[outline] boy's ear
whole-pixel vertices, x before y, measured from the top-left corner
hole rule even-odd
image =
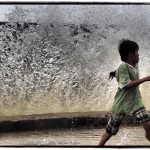
[[[132,53],[130,51],[128,54],[129,58],[130,57]]]
[[[134,53],[130,51],[128,55],[130,57],[134,55]]]

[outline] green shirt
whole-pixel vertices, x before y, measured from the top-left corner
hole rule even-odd
[[[139,90],[139,86],[134,87],[127,89],[124,87],[132,81],[135,80],[139,79],[139,75],[138,66],[134,67],[124,62],[122,62],[119,67],[117,71],[117,73],[118,89],[114,99],[113,107],[112,108],[112,112],[116,114],[126,114],[130,115],[140,108],[144,106],[142,102],[142,99],[141,94]]]

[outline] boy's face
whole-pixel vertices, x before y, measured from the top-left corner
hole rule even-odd
[[[133,52],[132,55],[132,59],[134,63],[138,63],[139,61],[139,54],[137,49],[134,54]]]

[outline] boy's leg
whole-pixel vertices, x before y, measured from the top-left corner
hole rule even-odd
[[[144,129],[145,129],[145,136],[148,141],[150,141],[150,121],[149,121],[147,122],[146,122],[142,124]]]
[[[145,133],[145,135],[146,139],[150,141],[150,114],[145,108],[144,106],[143,108],[142,108],[138,110],[134,113],[135,117],[135,120],[137,124],[142,124],[142,125],[145,130],[146,135]]]
[[[104,146],[106,142],[110,139],[112,135],[108,134],[110,133],[105,132],[102,137],[100,143],[99,142],[98,146]]]
[[[100,143],[99,142],[98,146],[104,146],[106,142],[110,139],[112,135],[116,135],[118,131],[122,121],[125,115],[117,115],[112,113],[110,118],[106,127],[106,131],[102,136]]]

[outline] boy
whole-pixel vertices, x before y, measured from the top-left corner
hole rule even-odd
[[[145,137],[150,141],[150,115],[147,110],[146,110],[142,101],[141,95],[139,89],[139,85],[144,82],[149,81],[150,81],[150,76],[144,77],[146,78],[139,79],[139,75],[137,63],[139,62],[139,56],[138,52],[139,48],[138,44],[133,41],[123,39],[120,43],[118,48],[121,58],[122,62],[119,66],[118,70],[114,72],[110,72],[109,77],[110,78],[114,78],[112,77],[116,76],[118,83],[118,89],[114,99],[114,101],[112,109],[112,113],[110,118],[106,127],[106,132],[104,133],[98,146],[104,146],[106,142],[110,139],[112,135],[116,135],[118,131],[122,121],[125,115],[133,115],[135,119],[136,123],[141,124],[144,128],[146,133]]]

